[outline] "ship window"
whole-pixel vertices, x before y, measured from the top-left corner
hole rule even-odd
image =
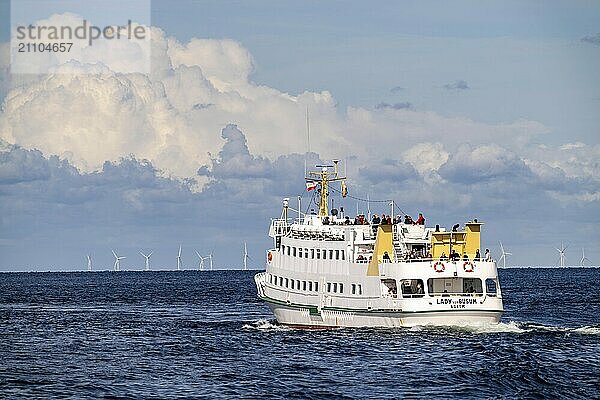
[[[495,297],[497,294],[497,289],[496,280],[494,279],[489,278],[485,280],[486,286],[486,292],[488,296],[490,296]]]
[[[351,292],[353,295],[356,294],[356,284],[352,284],[351,287]]]
[[[308,258],[309,256],[309,250],[307,249],[305,249],[305,258]]]
[[[358,286],[358,294],[361,295],[362,295],[362,286],[360,283]]]
[[[282,245],[281,248],[282,253],[285,254],[285,250],[286,246],[284,245]]]
[[[316,253],[316,258],[319,259],[320,259],[320,255],[321,253],[317,248]]]
[[[336,256],[336,260],[339,260],[340,258],[340,253],[339,255],[340,251],[339,250],[335,250]]]
[[[305,281],[303,281],[302,286],[302,290],[305,291],[307,290],[307,282]]]
[[[453,295],[469,295],[473,294],[480,295],[483,293],[482,282],[480,278],[461,278],[455,277],[453,278],[430,278],[427,282],[428,291],[430,296],[441,296],[443,297]]]
[[[279,277],[279,286],[283,286],[283,277]]]
[[[314,289],[312,287],[313,285],[312,281],[309,281],[308,284],[308,290],[311,291]]]
[[[301,259],[303,255],[303,249],[301,248],[299,248],[298,255]]]
[[[341,293],[345,292],[343,290],[344,285],[343,287],[343,283],[340,283],[339,286],[339,292]]]
[[[314,289],[317,293],[319,290],[319,284],[318,282],[314,282]]]
[[[291,289],[295,289],[295,281],[292,279],[290,283],[290,285]]]
[[[336,293],[337,293],[338,284],[337,283],[333,283],[333,292]]]
[[[301,287],[301,285],[300,287],[301,283],[300,280],[296,280],[296,287],[299,291]]]
[[[342,250],[341,253],[341,259],[344,260],[345,260],[345,251]]]
[[[323,249],[322,252],[322,258],[325,259],[326,259],[327,251],[328,250]]]
[[[463,293],[469,293],[482,294],[483,292],[482,283],[481,279],[477,278],[464,278],[463,281]]]
[[[331,292],[332,288],[332,285],[329,281],[327,284],[327,292]]]
[[[293,247],[293,256],[296,257],[297,252],[297,248],[295,247]]]
[[[329,259],[333,259],[334,250],[329,250]]]
[[[269,283],[270,283],[272,284],[275,278],[276,280],[276,277],[275,277],[271,274],[269,276]]]
[[[313,249],[311,249],[311,259],[314,259],[315,257],[315,250]]]
[[[291,252],[290,247],[290,246],[287,246],[287,255],[290,256],[290,250]]]
[[[422,279],[403,279],[401,282],[401,290],[403,297],[409,297],[407,298],[418,297],[423,297],[424,293],[424,288]]]

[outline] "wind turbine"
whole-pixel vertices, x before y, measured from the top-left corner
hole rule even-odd
[[[199,258],[199,262],[198,269],[200,271],[204,271],[204,261],[205,257],[202,257],[199,252],[195,250],[195,252],[198,258]]]
[[[208,255],[210,266],[210,271],[213,271],[213,252],[212,252]]]
[[[114,271],[121,271],[120,260],[127,258],[124,256],[118,256],[115,252],[114,250],[111,250],[115,258],[115,262],[113,268]]]
[[[180,271],[181,269],[181,255],[182,247],[180,244],[179,249],[179,250],[177,258],[177,270]]]
[[[560,249],[556,248],[556,249],[559,253],[559,257],[558,261],[560,265],[560,267],[564,267],[565,265],[565,261],[566,257],[565,256],[565,252],[568,247],[569,246],[565,247],[563,243],[561,241],[561,247]]]
[[[589,259],[585,256],[585,252],[583,246],[582,248],[582,257],[580,261],[580,266],[585,266],[585,262],[587,261],[591,263]]]
[[[499,261],[502,260],[503,262],[503,268],[507,267],[506,266],[506,259],[508,255],[512,255],[512,253],[508,252],[505,251],[501,241],[499,241],[500,246],[501,250],[501,255],[499,259]]]
[[[247,269],[247,261],[249,257],[249,256],[247,252],[247,245],[245,241],[244,244],[244,257],[243,262],[244,260],[244,271],[248,270]]]
[[[87,271],[90,272],[92,271],[92,262],[91,255],[87,255]]]
[[[151,252],[147,255],[140,251],[140,253],[145,259],[145,271],[149,271],[150,269],[149,260],[151,256],[153,253],[153,251]]]

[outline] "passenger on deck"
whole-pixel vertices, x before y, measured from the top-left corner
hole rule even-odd
[[[350,225],[351,223],[350,218],[347,216],[346,215],[344,222],[345,225]]]
[[[329,225],[330,223],[329,217],[328,216],[324,216],[326,217],[323,220],[323,225]]]
[[[419,213],[419,216],[416,222],[414,223],[417,225],[425,225],[425,219],[422,213]]]
[[[478,250],[477,248],[474,260],[476,261],[480,261],[481,257],[479,248]]]
[[[387,224],[392,224],[392,220],[390,215],[388,215],[386,219]]]
[[[382,215],[381,219],[380,224],[383,225],[387,224],[387,219],[385,214],[382,214]]]
[[[453,249],[451,255],[452,262],[453,261],[455,261],[460,259],[460,255],[458,253],[455,249]]]
[[[455,224],[452,228],[452,232],[457,232],[460,225],[461,224]]]
[[[356,216],[354,220],[354,225],[358,225],[361,224],[359,217],[360,216]]]
[[[385,251],[383,255],[383,261],[384,263],[388,263],[391,262],[390,256],[389,255],[387,251]]]
[[[489,249],[487,248],[486,247],[485,254],[485,261],[491,261],[491,254]]]
[[[465,254],[464,252],[463,256],[463,260],[469,260],[469,258],[466,252]]]
[[[447,260],[448,257],[446,255],[444,251],[440,257],[440,260]]]
[[[381,220],[377,215],[378,214],[374,214],[372,218],[372,223],[373,225],[377,225],[380,224]]]

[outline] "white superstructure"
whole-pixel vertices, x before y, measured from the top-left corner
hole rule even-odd
[[[255,280],[259,297],[269,305],[279,323],[303,327],[394,327],[424,325],[474,325],[498,322],[503,312],[502,299],[495,262],[490,259],[484,260],[480,245],[480,229],[482,224],[476,220],[466,223],[462,231],[455,226],[450,232],[438,226],[432,228],[390,215],[388,219],[373,222],[361,215],[352,221],[333,208],[329,213],[328,200],[330,185],[334,182],[341,182],[341,195],[346,195],[345,177],[338,177],[337,162],[332,166],[318,166],[320,171],[307,174],[307,189],[317,187],[319,195],[319,213],[314,215],[298,213],[298,219],[289,218],[289,200],[284,198],[282,216],[271,221],[269,235],[274,241],[274,247],[267,252],[266,271],[256,274]]]

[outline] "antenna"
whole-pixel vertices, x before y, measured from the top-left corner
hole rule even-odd
[[[503,262],[503,268],[506,268],[506,262],[507,256],[512,255],[512,253],[508,252],[506,252],[501,242],[502,241],[499,241],[501,252],[501,256],[499,260],[499,261],[502,260]]]
[[[566,259],[565,252],[568,247],[567,245],[566,248],[562,242],[561,243],[561,247],[560,249],[556,248],[559,254],[559,258],[558,258],[557,262],[560,266],[561,267],[565,267],[565,261]]]
[[[177,271],[180,271],[181,269],[181,255],[182,247],[180,243],[177,259]]]
[[[307,137],[307,143],[308,153],[312,152],[311,151],[310,140],[310,129],[309,114],[309,110],[307,105],[306,110],[306,119]]]
[[[141,251],[139,252],[145,259],[145,271],[150,271],[149,259],[153,253],[153,251],[151,252],[147,255]]]
[[[120,262],[121,260],[127,258],[123,256],[118,256],[116,252],[113,250],[111,250],[115,258],[115,262],[113,266],[113,270],[116,271],[121,271],[121,267]]]
[[[90,272],[92,271],[92,262],[91,255],[87,255],[87,271]]]
[[[582,257],[580,261],[580,266],[585,266],[585,262],[587,261],[587,262],[591,263],[589,259],[585,256],[585,251],[583,247],[582,248]]]

